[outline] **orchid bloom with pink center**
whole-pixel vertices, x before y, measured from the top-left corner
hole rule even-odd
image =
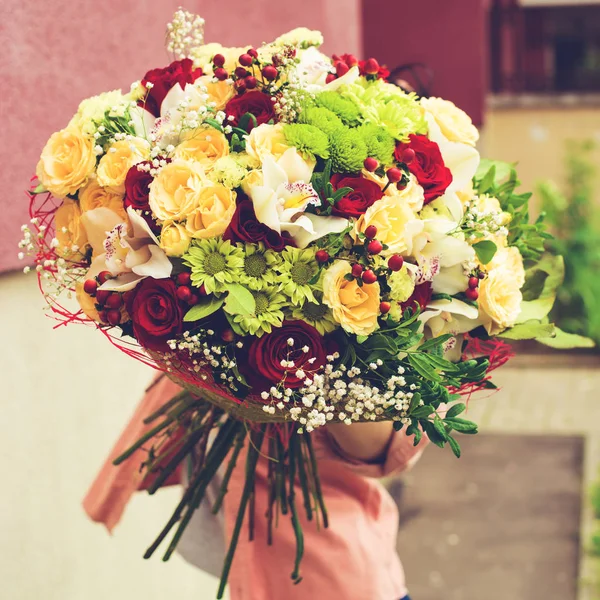
[[[159,246],[159,242],[147,222],[130,206],[127,210],[130,226],[112,211],[106,208],[98,208],[86,212],[82,218],[92,248],[94,257],[86,278],[92,278],[104,271],[109,271],[113,277],[101,285],[99,289],[123,292],[133,289],[137,283],[146,277],[161,279],[170,277],[172,270],[172,264],[165,253]]]

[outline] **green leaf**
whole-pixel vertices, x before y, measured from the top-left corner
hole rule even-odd
[[[250,315],[254,313],[256,309],[256,305],[253,294],[245,287],[239,284],[231,284],[228,288],[228,294],[225,300],[224,307],[225,311],[232,315]]]
[[[475,178],[478,181],[482,181],[492,168],[494,169],[495,179],[495,183],[499,183],[509,178],[514,169],[513,165],[507,162],[487,159],[481,159]]]
[[[457,416],[462,413],[466,409],[466,405],[463,403],[457,403],[450,407],[446,414],[446,418],[452,418]]]
[[[440,377],[424,355],[412,353],[408,355],[408,359],[411,366],[422,376],[426,379],[432,381],[439,381]]]
[[[44,193],[48,191],[42,183],[39,183],[31,192],[32,195]]]
[[[442,419],[436,414],[434,418],[433,424],[436,430],[440,436],[441,437],[446,441],[448,441],[448,434],[444,426]]]
[[[358,344],[363,344],[367,341],[369,336],[363,335],[357,335],[356,340]]]
[[[497,336],[501,338],[515,340],[523,340],[543,338],[549,338],[553,336],[556,327],[550,323],[544,323],[534,319],[526,322],[518,324],[513,327],[506,330]]]
[[[330,196],[334,203],[346,196],[354,191],[353,188],[349,187],[344,187],[342,188],[341,188],[336,191]]]
[[[410,416],[418,419],[424,418],[428,418],[427,417],[434,412],[434,408],[429,405],[425,405],[417,408],[409,414]]]
[[[250,113],[251,112],[247,112],[239,119],[237,127],[248,133],[248,126],[251,122],[253,128],[258,126],[257,120],[254,114]]]
[[[218,298],[213,295],[210,295],[203,299],[188,310],[183,319],[186,322],[191,322],[203,319],[217,311],[223,304],[225,300],[222,298]]]
[[[476,243],[472,246],[475,251],[478,258],[483,265],[488,264],[493,258],[497,251],[497,247],[495,243],[490,240],[484,240]]]
[[[457,458],[460,458],[461,454],[461,449],[459,444],[453,437],[449,436],[448,435],[448,440],[447,440],[454,454]]]
[[[543,337],[537,338],[538,342],[550,347],[557,349],[592,348],[596,345],[592,339],[579,335],[568,333],[554,326],[554,331],[555,335],[552,337]]]
[[[203,122],[211,126],[221,132],[223,132],[223,128],[221,124],[219,122],[214,119],[210,118],[205,118]]]
[[[425,351],[443,344],[449,340],[454,337],[454,334],[444,334],[437,337],[431,338],[423,343],[419,348],[420,351]]]
[[[477,424],[471,421],[459,418],[446,418],[444,421],[454,429],[462,433],[476,433],[478,428]]]

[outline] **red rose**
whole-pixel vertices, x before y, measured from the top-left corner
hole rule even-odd
[[[223,240],[229,240],[233,242],[243,242],[258,243],[262,242],[266,248],[280,252],[284,249],[286,245],[294,245],[291,239],[282,237],[281,235],[264,224],[257,221],[252,202],[246,197],[238,197],[236,210],[228,227],[223,236]]]
[[[366,179],[361,176],[350,176],[339,174],[334,174],[330,181],[335,191],[344,187],[349,187],[354,190],[336,202],[333,208],[332,214],[349,218],[354,217],[358,217],[366,212],[366,211],[373,203],[381,198],[383,194],[379,186],[374,182]]]
[[[431,300],[432,294],[432,286],[431,282],[426,282],[416,285],[412,295],[408,300],[401,304],[402,312],[408,308],[414,310],[417,303],[421,310],[424,310]]]
[[[411,134],[409,143],[397,143],[395,151],[395,157],[399,162],[403,162],[403,152],[410,147],[415,153],[415,157],[408,165],[409,170],[414,174],[420,185],[424,188],[426,204],[443,195],[453,179],[451,171],[445,166],[438,144],[430,140],[426,136]]]
[[[225,111],[228,116],[233,116],[233,120],[229,122],[232,126],[237,126],[241,117],[247,113],[253,114],[259,126],[272,120],[276,121],[277,118],[273,107],[273,103],[270,96],[260,91],[253,91],[245,93],[230,100],[225,107]],[[253,127],[253,123],[249,121],[246,131],[250,131]]]
[[[176,296],[177,287],[172,279],[155,279],[148,277],[141,281],[127,298],[126,304],[128,312],[131,318],[135,337],[142,346],[152,350],[164,351],[169,349],[166,342],[176,337],[183,330],[183,311],[180,303]]]
[[[275,329],[271,332],[253,340],[248,351],[248,367],[259,388],[269,389],[273,384],[278,384],[285,378],[285,387],[297,389],[304,385],[304,379],[326,364],[326,352],[323,342],[323,338],[314,327],[302,321],[285,321],[281,327]],[[294,362],[294,368],[286,368],[281,365],[282,360]],[[305,373],[305,377],[296,377],[297,370],[301,370]],[[290,338],[294,341],[293,345],[287,344]],[[307,346],[308,352],[303,351]]]
[[[140,211],[142,216],[155,233],[160,232],[161,228],[154,220],[149,204],[149,186],[153,179],[149,172],[139,170],[137,166],[150,163],[143,162],[130,168],[126,176],[125,183],[125,195],[123,203],[126,209],[130,206],[137,211]]]
[[[178,84],[183,89],[187,83],[192,83],[202,75],[202,69],[198,68],[194,69],[192,60],[187,58],[170,63],[169,67],[153,69],[147,72],[142,80],[142,86],[149,82],[153,85],[146,95],[145,100],[140,100],[139,105],[143,107],[156,117],[160,117],[160,109],[163,100],[171,88]]]
[[[389,68],[380,65],[377,73],[376,74],[377,78],[380,79],[387,80],[390,74]],[[368,75],[365,69],[366,60],[362,60],[358,62],[360,75],[364,76]]]

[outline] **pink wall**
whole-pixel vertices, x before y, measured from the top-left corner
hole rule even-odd
[[[451,100],[471,115],[476,124],[480,125],[483,119],[484,100],[487,92],[488,63],[487,50],[487,13],[489,0],[420,0],[412,2],[401,2],[397,0],[364,0],[363,7],[364,52],[393,68],[403,63],[422,62],[430,66],[435,72],[433,95],[441,96]]]
[[[164,27],[182,0],[163,0],[151,2],[147,0],[105,0],[101,2],[74,2],[70,0],[0,0],[1,15],[0,38],[3,55],[0,65],[0,115],[4,127],[0,146],[2,233],[0,237],[0,272],[22,266],[17,257],[20,225],[26,221],[27,198],[24,193],[35,167],[41,149],[51,133],[65,126],[82,98],[119,87],[127,89],[131,82],[142,77],[147,69],[167,64],[168,58],[163,46]],[[322,30],[326,39],[325,51],[361,53],[360,0],[304,0],[292,3],[276,3],[271,0],[254,0],[250,3],[237,0],[187,0],[186,9],[200,13],[206,20],[206,39],[230,45],[258,44],[300,25]]]

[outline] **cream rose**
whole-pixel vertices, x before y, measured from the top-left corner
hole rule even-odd
[[[264,183],[264,179],[262,171],[258,169],[250,170],[243,180],[241,186],[243,191],[246,195],[250,195],[251,189],[256,186],[262,186]]]
[[[398,196],[385,196],[373,204],[357,221],[355,225],[355,234],[364,233],[367,227],[374,225],[377,229],[377,240],[389,247],[382,252],[384,256],[394,254],[410,255],[422,248],[426,242],[426,238],[424,234],[424,222],[419,220],[402,197]]]
[[[347,331],[359,335],[368,335],[378,328],[378,316],[380,301],[380,287],[378,282],[371,284],[366,284],[360,287],[355,280],[349,281],[344,277],[351,272],[351,267],[348,261],[337,261],[325,271],[323,279],[323,302],[331,308],[334,319]]]
[[[213,81],[212,76],[201,76],[198,80],[204,87],[208,96],[207,103],[214,103],[214,108],[217,110],[223,110],[228,102],[235,94],[235,87],[225,81]]]
[[[469,116],[450,101],[435,97],[421,99],[421,105],[426,111],[432,115],[444,136],[451,142],[458,142],[468,144],[474,147],[479,137],[479,133]]]
[[[113,143],[98,164],[97,173],[98,184],[103,187],[108,189],[114,193],[121,194],[125,194],[125,179],[128,172],[131,167],[139,163],[148,159],[150,155],[150,146],[148,142],[141,138],[134,137],[130,139],[120,140]]]
[[[410,174],[408,183],[404,188],[400,189],[395,185],[389,185],[384,193],[387,196],[397,196],[403,199],[408,205],[413,212],[417,213],[423,208],[424,200],[424,191],[414,175]],[[364,178],[374,182],[383,190],[386,186],[388,182],[387,177],[380,177],[374,172],[370,172],[363,168],[362,173]]]
[[[500,247],[497,251],[492,261],[487,267],[487,275],[481,282],[479,286],[479,303],[480,315],[489,334],[496,335],[505,329],[514,325],[520,313],[522,298],[521,289],[525,281],[525,275],[522,256],[516,247]]]
[[[264,157],[270,155],[276,160],[281,157],[290,146],[286,142],[283,132],[283,124],[279,123],[275,125],[262,124],[252,129],[246,140],[246,151],[251,158],[255,161],[255,165],[262,164]]]
[[[198,162],[175,159],[161,169],[150,185],[149,204],[152,211],[157,218],[162,221],[172,221],[185,220],[198,205],[199,194],[207,182],[202,168]]]
[[[64,258],[75,260],[81,258],[88,243],[88,239],[85,227],[81,221],[82,214],[80,208],[76,202],[70,199],[65,199],[62,204],[55,213],[55,227],[56,231],[55,236],[58,241],[58,245],[57,250],[58,254]]]
[[[96,180],[91,180],[86,187],[79,192],[79,203],[82,213],[98,208],[102,207],[110,209],[118,215],[125,221],[127,220],[126,213],[123,203],[123,195],[112,193],[109,189],[101,187]]]
[[[229,144],[224,134],[212,127],[208,126],[204,126],[197,129],[186,131],[183,135],[183,139],[177,146],[175,150],[175,156],[180,159],[196,161],[201,165],[205,172],[211,170],[217,160],[229,154]]]
[[[190,235],[184,226],[178,223],[169,223],[163,227],[160,238],[160,246],[165,252],[167,256],[178,257],[183,255],[187,250],[190,244],[191,239]]]
[[[58,198],[64,198],[68,195],[74,194],[85,185],[88,177],[94,170],[96,163],[96,156],[94,152],[92,138],[85,135],[76,127],[70,127],[52,134],[43,149],[36,170],[37,177],[45,188]]]
[[[236,193],[224,186],[219,184],[213,184],[203,186],[198,197],[198,204],[196,209],[187,217],[186,228],[191,237],[196,238],[208,238],[218,236],[224,233],[228,226],[235,212],[236,206]]]

